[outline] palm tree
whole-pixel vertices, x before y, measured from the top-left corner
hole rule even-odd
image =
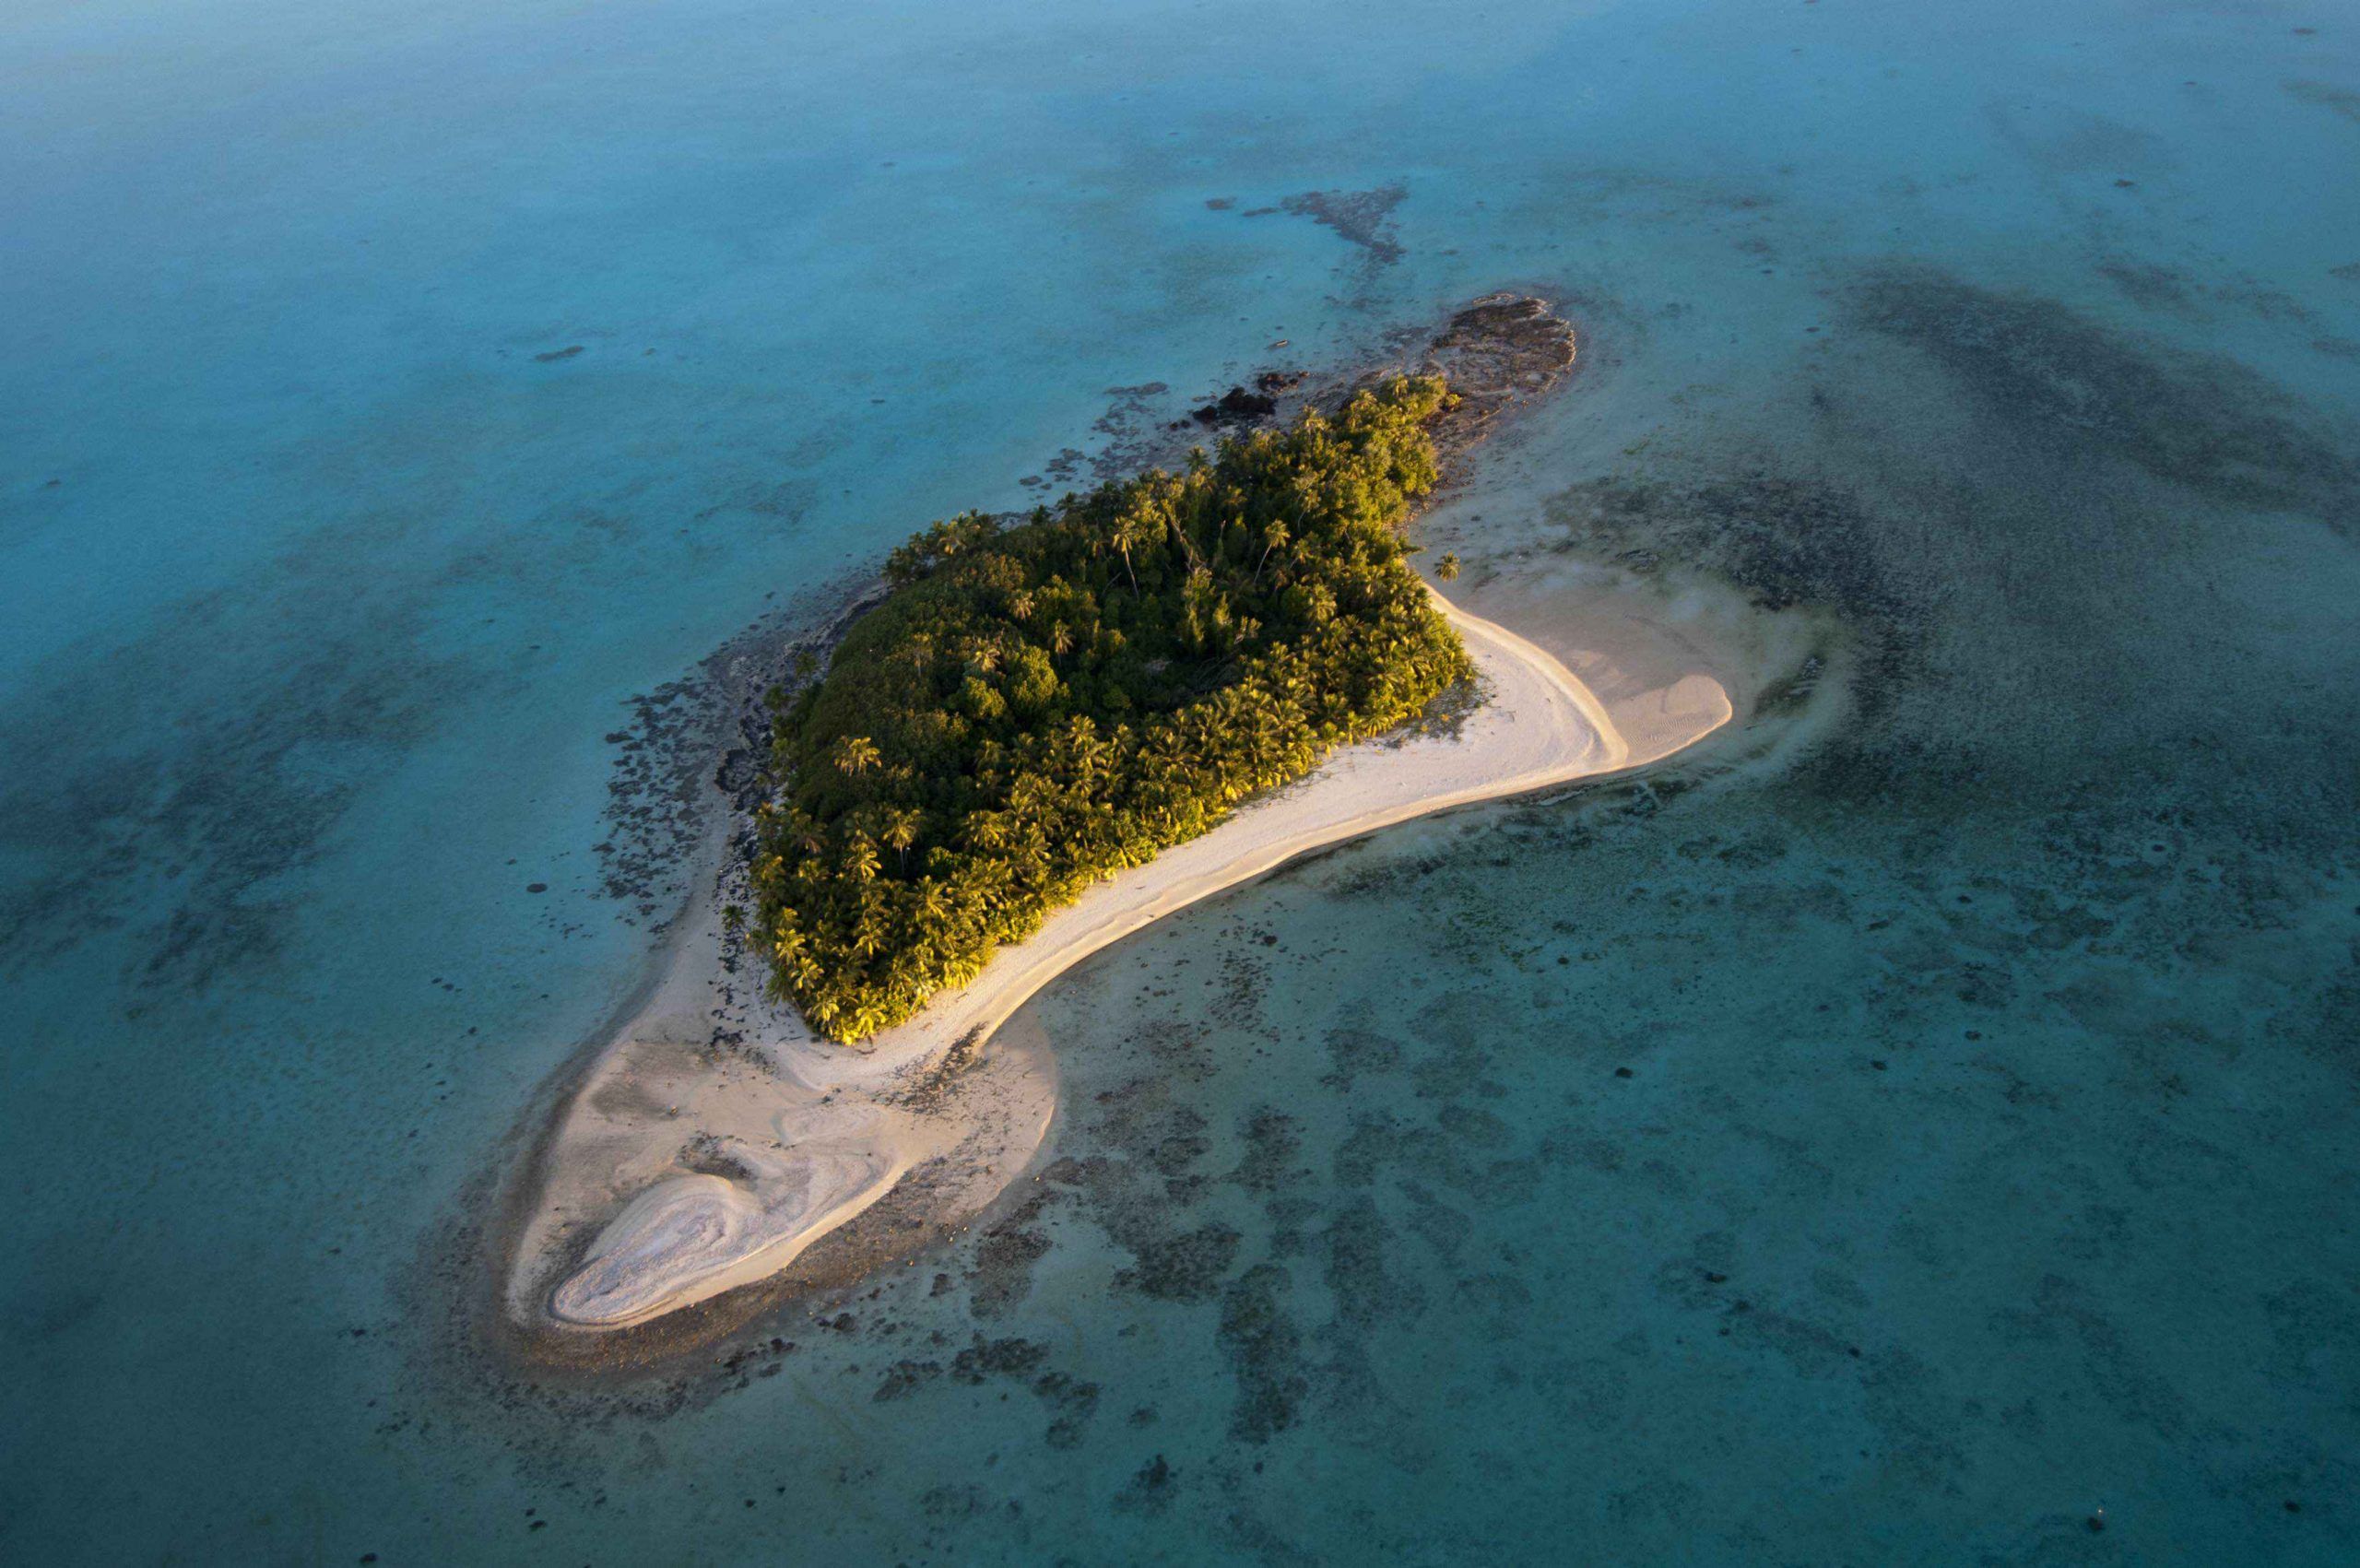
[[[1284,521],[1273,518],[1265,530],[1265,548],[1257,563],[1253,581],[1257,586],[1260,572],[1271,550],[1289,542],[1290,534]]]
[[[921,823],[920,813],[911,809],[893,808],[886,810],[880,839],[886,846],[897,852],[901,869],[905,876],[907,853],[918,839]]]
[[[858,775],[881,762],[881,751],[869,737],[846,736],[839,739],[833,750],[832,759],[836,768],[848,774]]]
[[[1136,596],[1142,596],[1137,578],[1131,552],[1134,548],[1143,547],[1161,536],[1162,529],[1157,520],[1135,505],[1124,509],[1113,521],[1110,539],[1120,554]]]
[[[880,866],[875,844],[867,835],[856,833],[844,848],[842,859],[844,871],[857,882],[867,882],[874,878]]]
[[[808,813],[797,811],[790,820],[787,836],[790,843],[808,856],[815,856],[823,852],[828,842],[823,825]]]
[[[856,956],[867,958],[881,950],[886,945],[886,935],[880,924],[865,914],[856,924],[852,948]]]

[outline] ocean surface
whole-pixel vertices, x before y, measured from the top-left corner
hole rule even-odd
[[[2360,1542],[2360,14],[2328,1],[1157,4],[15,0],[0,25],[0,1561],[28,1564],[1023,1562],[2353,1563]],[[1398,829],[1189,912],[1093,960],[1036,999],[1068,1095],[1042,1173],[989,1224],[728,1370],[610,1394],[533,1389],[455,1349],[453,1248],[525,1107],[650,972],[668,902],[659,738],[699,661],[754,623],[802,624],[929,518],[1056,493],[1252,368],[1335,365],[1503,286],[1558,298],[1584,335],[1583,371],[1433,525],[1494,587],[1576,571],[1705,582],[1831,627],[1828,662],[1764,670],[1744,731],[1648,778]]]

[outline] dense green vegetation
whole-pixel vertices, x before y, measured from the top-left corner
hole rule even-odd
[[[1411,501],[1436,481],[1436,455],[1424,428],[1449,396],[1438,379],[1401,380],[1357,396],[1339,413],[1226,442],[1177,474],[1155,470],[1040,510],[1012,527],[976,513],[935,525],[891,556],[891,594],[845,637],[823,678],[778,706],[773,760],[779,796],[762,810],[754,935],[783,988],[816,1028],[849,1043],[908,1018],[937,990],[973,979],[997,944],[1021,938],[1089,884],[1212,828],[1247,796],[1303,775],[1336,746],[1399,726],[1469,670],[1462,646],[1406,562],[1402,529]]]

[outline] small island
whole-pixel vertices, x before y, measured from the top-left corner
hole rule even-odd
[[[607,1375],[750,1330],[784,1301],[855,1285],[975,1220],[1036,1159],[1056,1111],[1056,1049],[1036,1026],[1007,1027],[1027,998],[1081,959],[1188,904],[1388,824],[1649,763],[1719,728],[1733,712],[1720,684],[1695,672],[1642,679],[1607,661],[1611,702],[1544,649],[1446,600],[1412,569],[1406,527],[1455,457],[1564,379],[1575,358],[1572,330],[1540,300],[1499,294],[1457,312],[1404,364],[1307,388],[1291,414],[1200,452],[1015,519],[970,513],[934,525],[891,556],[881,592],[864,596],[766,697],[766,776],[732,809],[716,809],[705,841],[710,888],[675,929],[663,973],[560,1084],[489,1231],[503,1263],[494,1331],[535,1366]]]

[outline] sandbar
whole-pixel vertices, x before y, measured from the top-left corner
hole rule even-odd
[[[1002,1025],[1045,984],[1089,955],[1187,905],[1264,875],[1303,855],[1421,816],[1567,784],[1649,763],[1720,728],[1733,714],[1725,689],[1701,672],[1617,694],[1611,705],[1550,652],[1436,595],[1477,668],[1476,703],[1450,722],[1339,749],[1303,780],[1244,805],[1218,828],[1092,888],[1023,942],[1000,949],[971,984],[936,997],[919,1016],[854,1049],[817,1037],[791,1009],[752,996],[756,956],[737,951],[714,917],[676,948],[666,979],[574,1086],[541,1148],[514,1241],[505,1300],[511,1320],[532,1334],[581,1336],[641,1326],[773,1275],[905,1186],[895,1218],[912,1251],[985,1208],[1032,1161],[1054,1118],[1054,1055],[1036,1041],[1002,1039]]]

